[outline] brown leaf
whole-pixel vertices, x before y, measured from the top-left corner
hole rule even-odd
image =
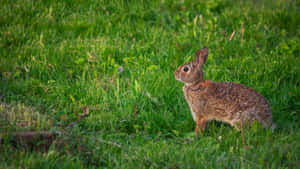
[[[231,35],[229,40],[231,41],[232,40],[234,36],[236,31],[233,31]]]
[[[54,68],[53,65],[49,63],[48,66],[53,69]]]
[[[89,109],[90,108],[86,107],[81,108],[83,109],[83,114],[84,116],[89,114]]]

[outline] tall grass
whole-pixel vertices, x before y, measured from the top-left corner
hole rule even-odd
[[[82,107],[89,107],[90,113],[87,118],[69,129],[65,139],[69,142],[60,151],[52,150],[46,153],[34,152],[24,152],[14,149],[7,144],[1,145],[0,167],[5,168],[143,168],[296,168],[300,164],[299,160],[300,80],[299,63],[300,46],[299,29],[300,17],[298,1],[224,1],[218,0],[196,1],[93,1],[70,0],[62,1],[20,0],[18,1],[2,1],[0,11],[0,92],[1,102],[8,105],[26,105],[34,108],[40,114],[51,119],[53,128],[58,129],[75,120],[82,114]],[[174,79],[173,71],[180,65],[192,59],[196,50],[207,45],[210,50],[208,60],[204,68],[205,78],[214,81],[231,81],[248,85],[263,94],[271,103],[274,120],[278,128],[273,132],[262,129],[258,124],[244,132],[248,150],[243,149],[240,132],[223,123],[212,122],[204,135],[197,139],[193,137],[194,123],[182,92],[182,84]],[[119,72],[120,66],[125,70]],[[230,36],[236,32],[230,41]]]

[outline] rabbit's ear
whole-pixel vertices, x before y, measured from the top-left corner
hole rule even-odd
[[[205,63],[207,59],[208,55],[208,47],[204,47],[203,49],[197,51],[195,55],[195,60],[197,64],[201,64],[201,65]]]

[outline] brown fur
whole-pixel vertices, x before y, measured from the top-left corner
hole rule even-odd
[[[247,86],[231,82],[215,82],[204,80],[203,71],[202,67],[206,60],[208,55],[208,48],[202,48],[204,49],[196,51],[195,60],[180,66],[174,73],[176,79],[185,83],[183,90],[186,99],[192,112],[193,117],[196,122],[196,136],[200,130],[203,132],[207,121],[214,120],[222,121],[228,123],[234,127],[239,128],[241,122],[251,123],[256,120],[262,123],[264,127],[268,126],[272,124],[272,112],[268,100],[255,90]]]

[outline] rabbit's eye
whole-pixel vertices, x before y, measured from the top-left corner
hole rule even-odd
[[[184,69],[184,72],[188,72],[189,70],[189,68],[188,67],[184,67],[183,71]]]

